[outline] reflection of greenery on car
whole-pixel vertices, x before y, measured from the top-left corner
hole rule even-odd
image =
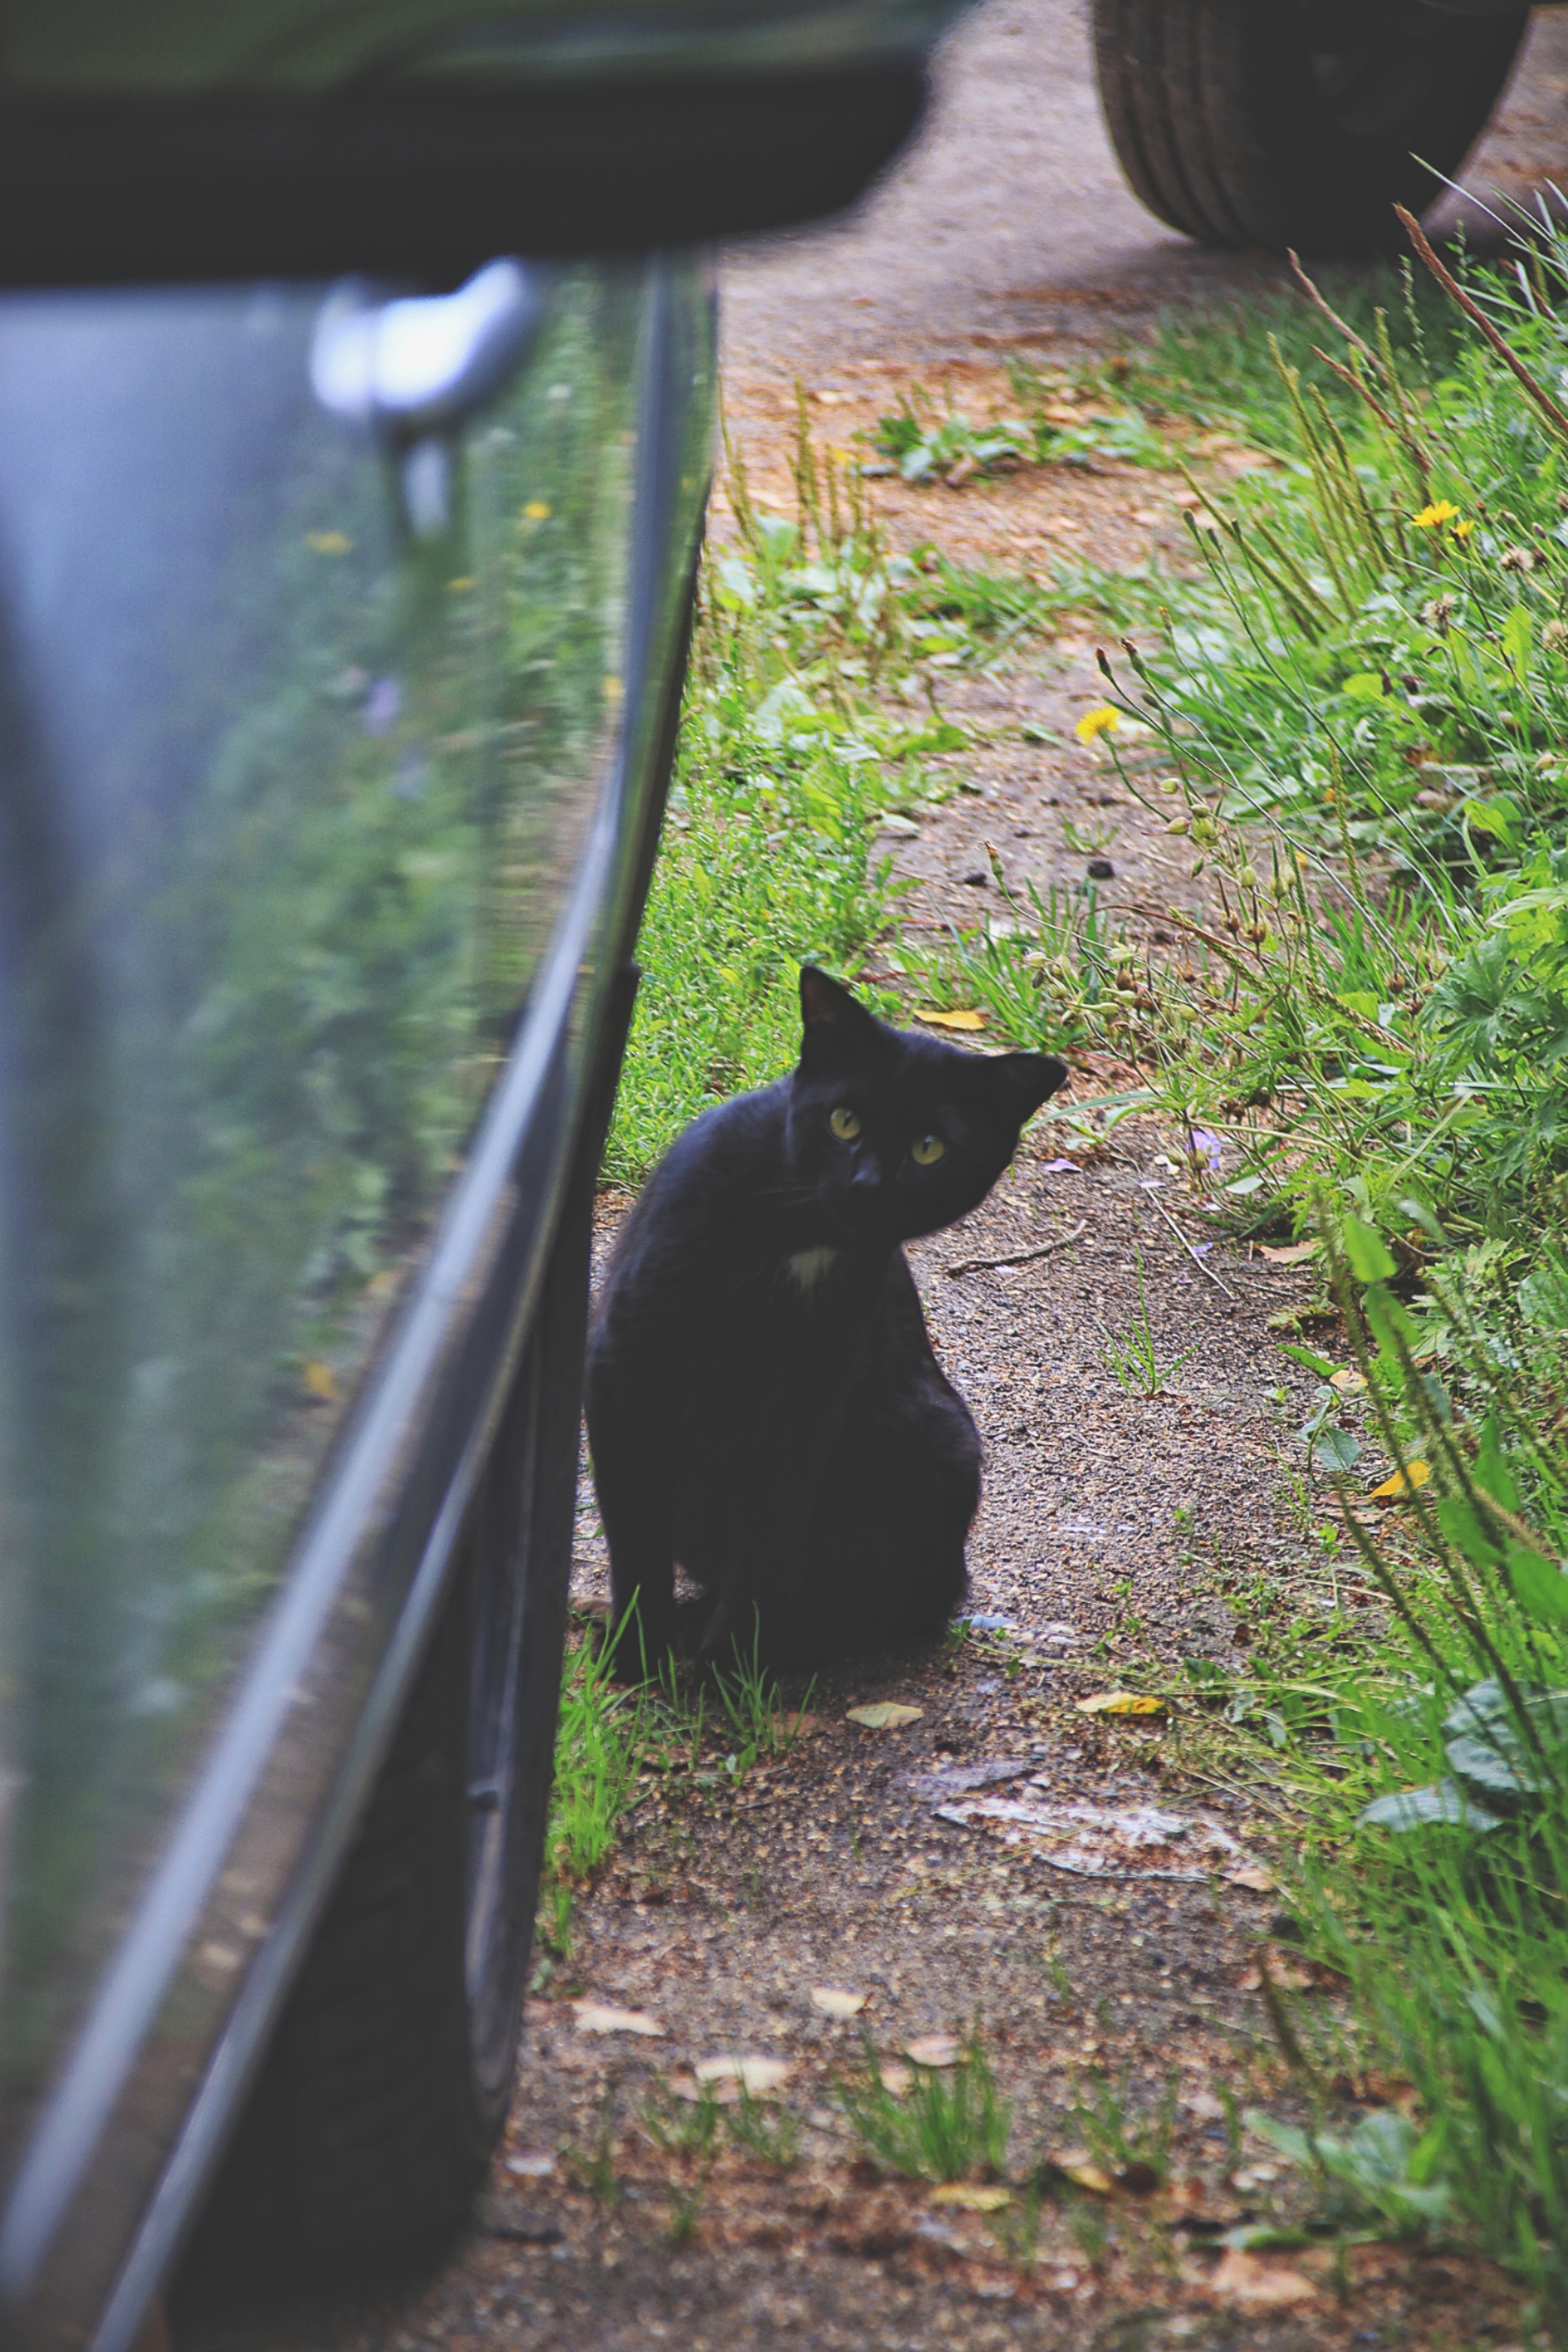
[[[119,993],[119,1116],[132,1145],[135,1259],[118,1258],[102,1326],[131,1363],[104,1382],[116,1403],[69,1504],[81,1576],[39,1597],[53,1618],[93,1587],[96,1620],[74,1625],[58,1700],[98,1726],[68,1773],[74,1828],[38,1787],[27,1917],[16,1919],[20,1979],[52,1958],[60,1903],[79,1901],[81,1877],[127,1867],[125,1806],[147,1822],[184,1774],[184,1741],[276,1571],[338,1417],[456,1166],[505,1049],[592,811],[618,698],[638,289],[587,270],[565,282],[526,376],[467,442],[452,534],[429,548],[400,542],[387,474],[342,428],[302,414],[274,476],[239,515],[205,633],[184,652],[184,691],[157,740],[128,739],[152,778],[178,777],[175,813],[125,845],[110,918],[141,905]],[[67,1759],[78,1743],[63,1719],[49,1750]],[[80,1754],[101,1759],[95,1783],[84,1786]]]
[[[505,1045],[588,809],[618,661],[619,557],[624,535],[630,309],[590,281],[569,298],[512,410],[494,417],[469,452],[459,572],[448,545],[398,568],[378,483],[344,451],[297,486],[281,560],[287,576],[266,592],[290,620],[276,687],[230,730],[190,826],[190,884],[174,912],[183,935],[207,943],[189,973],[174,1242],[180,1278],[165,1287],[184,1367],[178,1423],[208,1430],[229,1471],[253,1454],[258,1419],[270,1397],[285,1444],[255,1472],[263,1489],[292,1467],[300,1400],[343,1388],[367,1337],[363,1300],[386,1295],[457,1162]],[[237,1412],[237,1374],[252,1391]]]

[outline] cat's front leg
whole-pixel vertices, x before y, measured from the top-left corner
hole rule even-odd
[[[828,1379],[812,1384],[780,1381],[736,1414],[735,1440],[724,1461],[721,1568],[714,1578],[715,1601],[700,1646],[701,1659],[721,1671],[759,1666],[779,1671],[811,1663],[831,1641],[817,1605],[807,1600],[807,1549],[816,1500],[844,1411],[843,1388]]]
[[[633,1681],[657,1675],[676,1637],[671,1452],[663,1416],[645,1383],[591,1361],[587,1384],[586,1411],[595,1486],[610,1556],[611,1585],[611,1640],[615,1670],[619,1679]]]

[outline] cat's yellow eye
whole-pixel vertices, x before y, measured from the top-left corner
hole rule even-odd
[[[941,1160],[945,1150],[944,1141],[940,1136],[929,1134],[915,1139],[910,1146],[910,1155],[917,1164],[929,1166]]]
[[[829,1122],[831,1131],[839,1139],[848,1141],[856,1139],[861,1134],[861,1122],[858,1115],[847,1107],[840,1106],[831,1112]]]

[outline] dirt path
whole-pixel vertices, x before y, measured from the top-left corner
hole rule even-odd
[[[811,1694],[812,1724],[788,1755],[731,1785],[716,1755],[650,1786],[608,1874],[580,1910],[571,1962],[530,2006],[518,2105],[479,2226],[437,2273],[207,2315],[184,2327],[183,2352],[399,2352],[507,2343],[562,2352],[675,2343],[691,2352],[753,2352],[778,2343],[916,2352],[955,2346],[1326,2352],[1341,2346],[1470,2347],[1514,2324],[1493,2283],[1442,2259],[1365,2247],[1335,2276],[1328,2251],[1213,2259],[1217,2231],[1296,2210],[1300,2192],[1233,2118],[1250,2099],[1289,2112],[1291,2089],[1260,1996],[1258,1948],[1280,1924],[1263,1873],[1275,1816],[1268,1790],[1216,1780],[1202,1737],[1157,1720],[1085,1715],[1076,1702],[1184,1657],[1237,1663],[1261,1608],[1329,1612],[1337,1598],[1300,1474],[1300,1381],[1267,1330],[1300,1280],[1250,1248],[1210,1247],[1173,1136],[1128,1122],[1100,1150],[1063,1150],[1064,1128],[1042,1122],[985,1208],[911,1253],[942,1360],[970,1398],[987,1443],[986,1496],[972,1547],[973,1622],[938,1654],[835,1673]],[[1268,267],[1201,256],[1140,214],[1114,174],[1091,99],[1082,24],[1059,0],[994,0],[952,45],[925,143],[856,224],[735,258],[725,274],[727,397],[759,499],[786,511],[794,376],[808,381],[817,431],[845,441],[916,377],[982,404],[1000,394],[999,348],[1058,356],[1136,325],[1155,301],[1266,282]],[[1069,634],[1000,677],[956,679],[949,701],[979,735],[961,792],[896,846],[927,921],[993,893],[991,849],[1014,879],[1079,885],[1091,854],[1112,866],[1101,891],[1147,929],[1202,890],[1071,721],[1098,693],[1090,641]],[[832,2092],[855,2075],[863,2032],[884,2059],[979,2021],[1011,2118],[1010,2171],[1047,2153],[1077,2172],[1042,2209],[1037,2260],[1018,2260],[1029,2209],[956,2206],[870,2168]],[[960,494],[878,486],[889,536],[1016,568],[1068,546],[1120,566],[1184,547],[1176,477],[1111,469],[1086,477],[1037,472]],[[948,1811],[989,1786],[1005,1799],[1160,1810],[1220,1823],[1236,1844],[1191,1879],[1072,1874]],[[655,2146],[647,2116],[692,2116],[693,2068],[719,2057],[771,2062],[801,2137],[796,2162],[779,2169],[717,2127],[712,2165]],[[1545,20],[1480,173],[1519,183],[1568,145],[1568,19]],[[1152,2195],[1135,2147],[1116,2154],[1074,2104],[1100,2098],[1138,2139],[1169,2100],[1170,2185]],[[1108,1369],[1106,1332],[1124,1337],[1145,1311],[1163,1388],[1131,1395]],[[1331,2016],[1334,1994],[1275,1943],[1272,1969],[1311,2015]],[[603,1546],[589,1497],[580,1517],[579,1599],[602,1591]],[[888,1699],[914,1711],[901,1727],[863,1728],[848,1711]],[[596,2030],[579,2000],[638,2018],[644,2030]],[[1075,1092],[1104,1091],[1118,1073],[1087,1066]]]

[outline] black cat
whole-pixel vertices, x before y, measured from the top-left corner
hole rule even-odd
[[[682,1649],[723,1664],[738,1654],[782,1670],[934,1633],[963,1595],[965,1537],[978,1505],[982,1444],[968,1409],[937,1366],[900,1242],[946,1227],[978,1204],[1011,1160],[1023,1123],[1068,1075],[1061,1061],[1027,1052],[984,1058],[882,1024],[823,971],[802,970],[803,1051],[791,1077],[709,1111],[680,1136],[649,1180],[619,1236],[589,1339],[587,1414],[596,1487],[610,1550],[615,1622],[637,1602],[616,1663],[633,1673],[676,1644],[675,1564],[700,1589],[681,1612]]]

